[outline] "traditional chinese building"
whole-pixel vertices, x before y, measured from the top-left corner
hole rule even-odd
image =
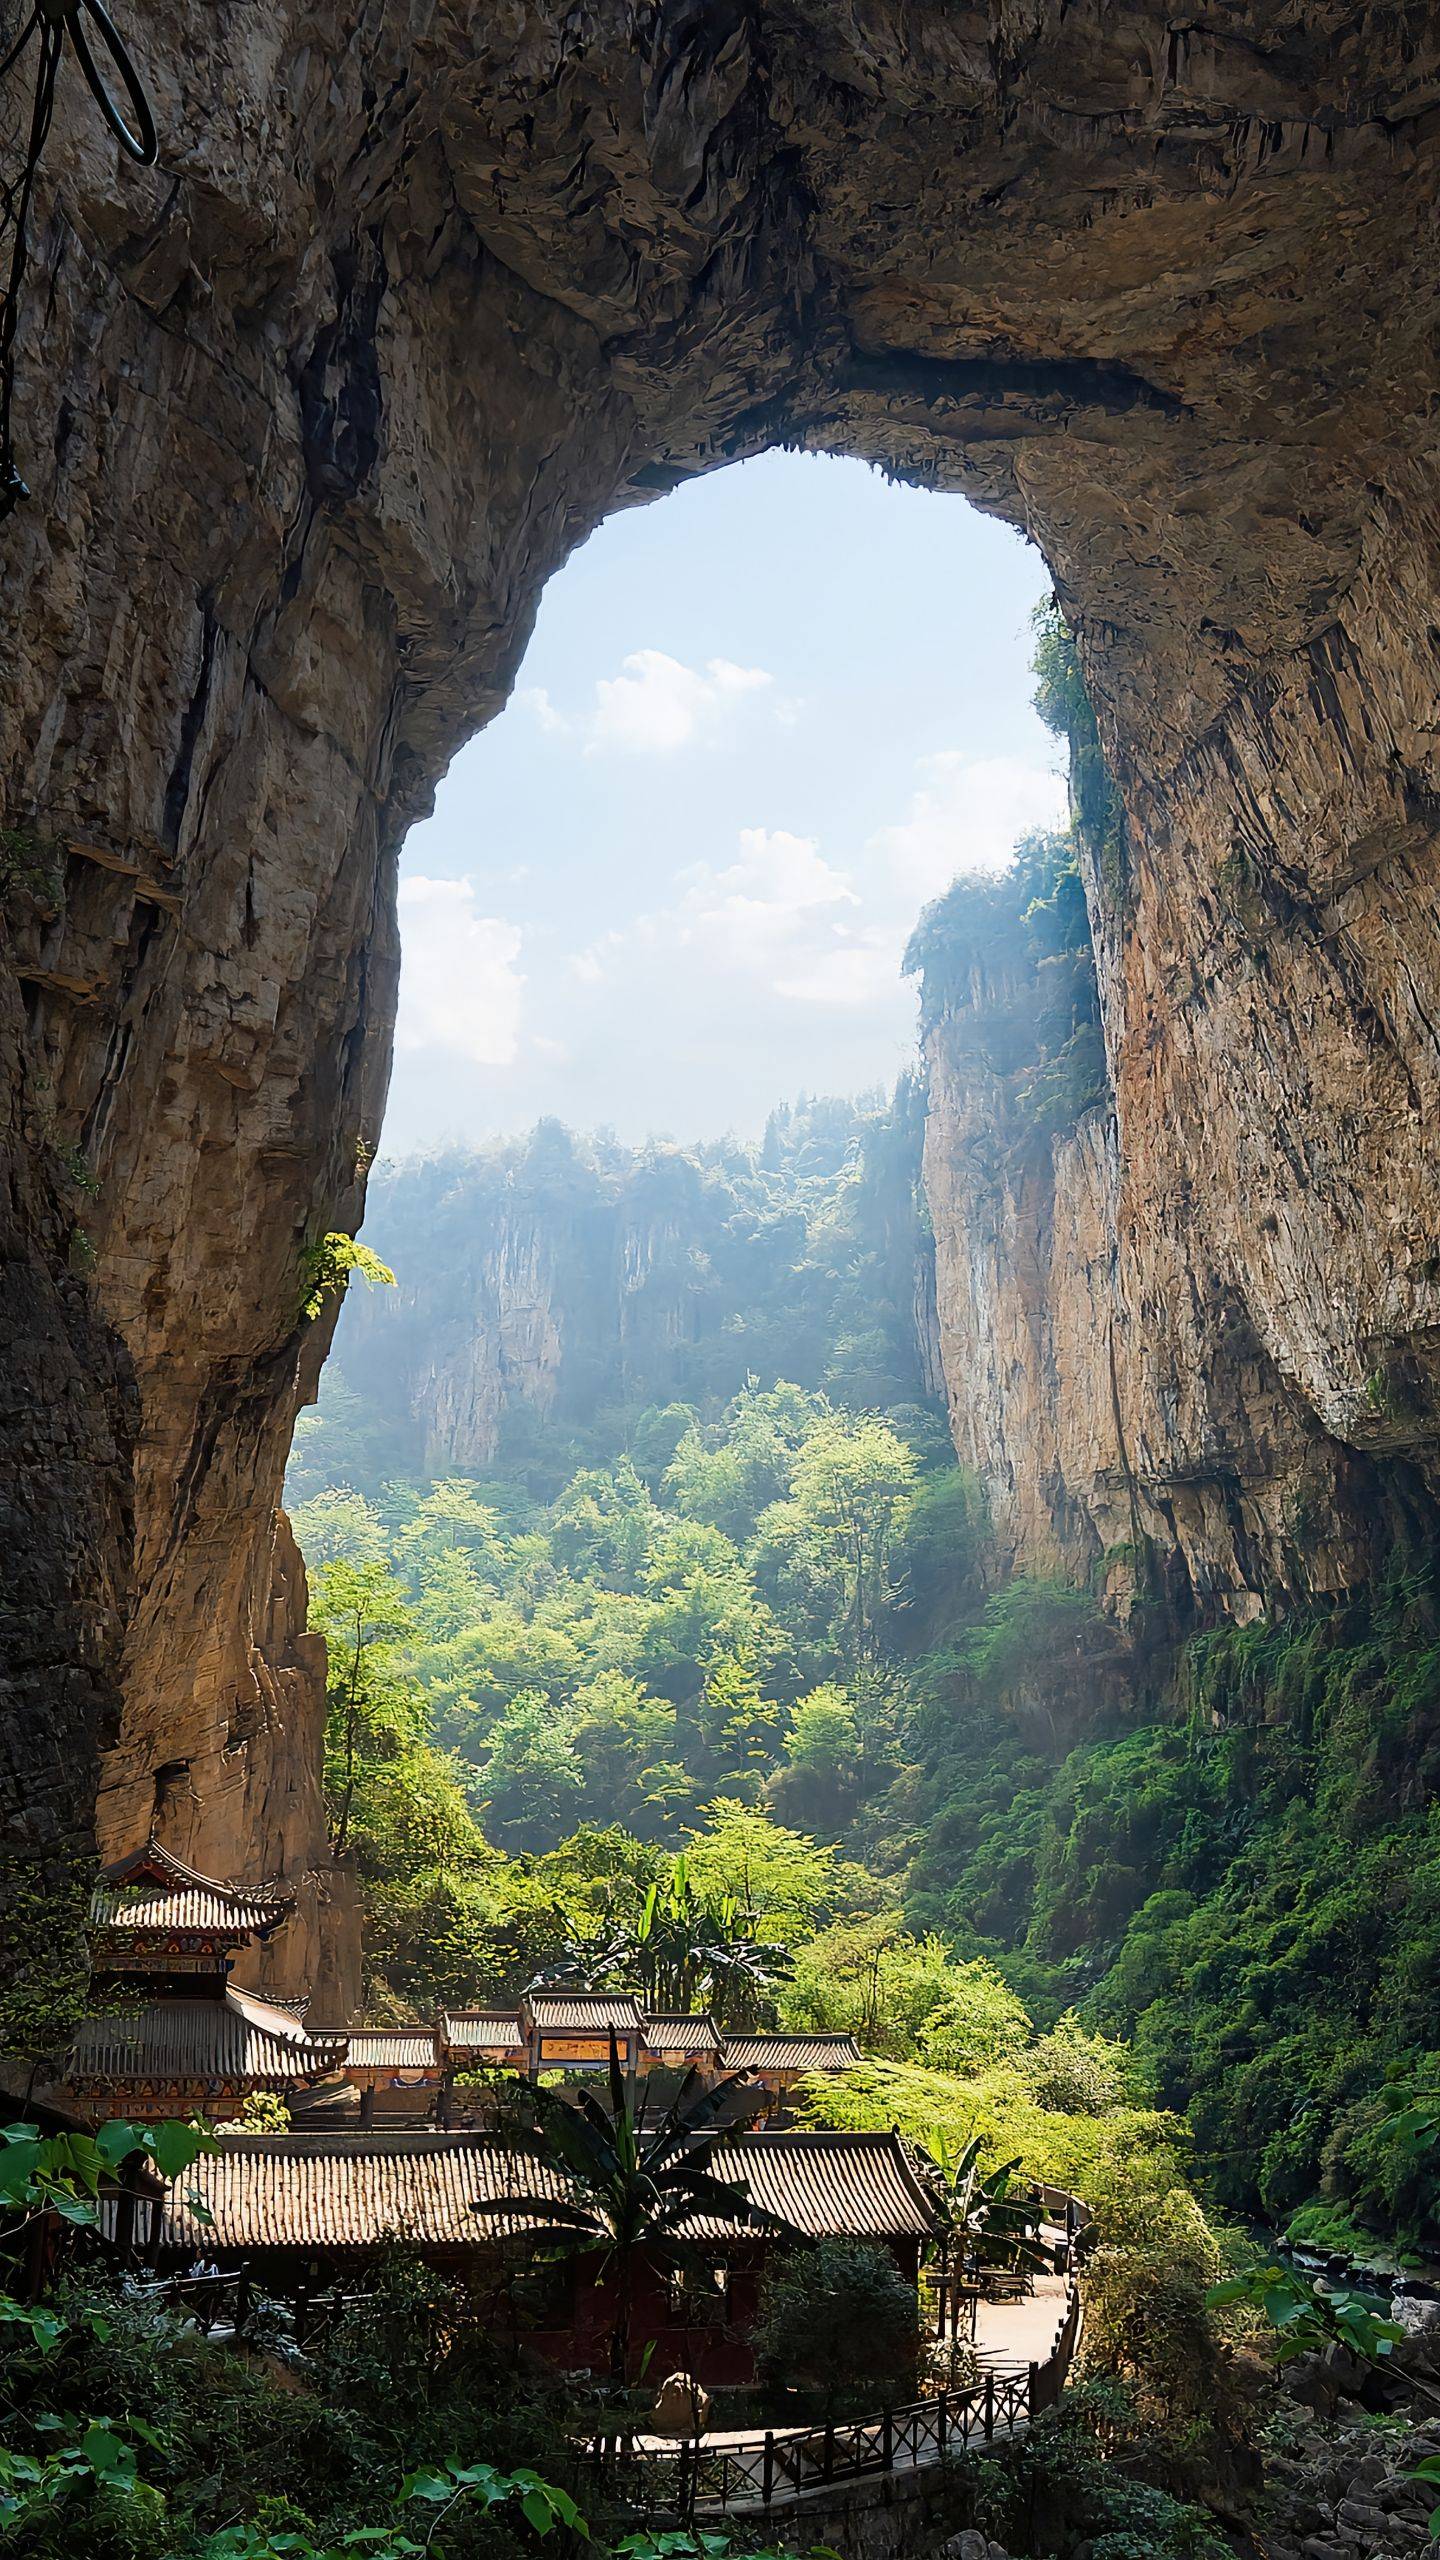
[[[398,2238],[491,2306],[496,2323],[566,2370],[603,2372],[617,2304],[603,2251],[557,2256],[553,2237],[526,2213],[536,2200],[574,2200],[561,2172],[479,2134],[426,2130],[334,2136],[226,2134],[167,2199],[159,2238],[160,2252],[183,2264],[199,2250],[283,2295],[325,2283],[362,2284],[365,2262]],[[737,2135],[716,2154],[713,2173],[782,2221],[801,2240],[841,2236],[884,2246],[912,2281],[933,2228],[933,2205],[900,2137],[889,2133],[771,2132]],[[754,2375],[753,2335],[762,2269],[778,2241],[718,2212],[697,2214],[682,2228],[693,2258],[684,2274],[642,2256],[634,2274],[634,2337],[653,2341],[656,2372],[681,2364],[707,2384],[748,2382]]]
[[[91,1902],[92,2012],[73,2035],[63,2083],[70,2100],[91,2115],[121,2114],[139,2122],[192,2114],[223,2120],[256,2090],[293,2098],[336,2074],[347,2053],[344,2033],[310,2035],[298,2011],[238,1989],[228,1980],[236,1953],[284,1925],[294,1905],[279,1889],[242,1887],[199,1874],[154,1840],[104,1871]]]
[[[723,2069],[723,2033],[708,2012],[695,2014],[646,2011],[643,2021],[643,2047],[646,2069],[698,2070],[706,2074],[717,2074]]]
[[[383,2120],[410,2122],[436,2112],[446,2075],[439,2030],[419,2025],[347,2030],[343,2077],[360,2092],[359,2120],[362,2128]]]
[[[767,2033],[726,2037],[723,2048],[723,2069],[741,2072],[765,2089],[771,2102],[766,2112],[773,2115],[783,2111],[791,2093],[802,2080],[813,2075],[841,2072],[859,2065],[864,2057],[854,2037],[847,2032],[803,2032],[795,2033]]]
[[[518,2015],[531,2077],[539,2078],[545,2072],[608,2069],[613,2044],[622,2072],[632,2081],[640,2072],[645,2042],[645,2023],[637,1998],[629,1993],[536,1992],[523,1994]]]
[[[446,2010],[433,2033],[437,2070],[421,2062],[420,2046],[433,2032],[420,2025],[387,2030],[351,2029],[345,2076],[371,2098],[364,2121],[438,2118],[443,2125],[483,2119],[490,2110],[484,2095],[463,2085],[496,2074],[537,2079],[541,2074],[608,2070],[612,2029],[621,2069],[633,2083],[694,2070],[710,2080],[739,2071],[766,2091],[771,2116],[781,2113],[798,2082],[812,2074],[844,2071],[864,2058],[852,2035],[841,2033],[726,2035],[712,2014],[645,2010],[631,1993],[535,1992],[526,1995],[515,2009]]]

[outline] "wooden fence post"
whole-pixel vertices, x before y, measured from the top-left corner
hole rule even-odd
[[[882,2467],[887,2471],[893,2469],[894,2454],[893,2437],[893,2413],[888,2404],[882,2412]]]
[[[938,2439],[938,2452],[942,2459],[946,2455],[948,2435],[948,2392],[943,2390],[938,2394],[937,2413]]]
[[[764,2503],[768,2506],[772,2501],[774,2480],[774,2456],[775,2442],[773,2430],[767,2429],[764,2437],[763,2456],[762,2495]]]
[[[993,2370],[987,2370],[985,2379],[984,2402],[984,2434],[987,2441],[993,2440],[995,2425],[995,2384]]]
[[[825,2425],[823,2466],[823,2479],[828,2484],[833,2481],[834,2473],[835,2432],[833,2418],[827,2418]]]

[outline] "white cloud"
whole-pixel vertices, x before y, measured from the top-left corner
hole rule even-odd
[[[623,658],[619,675],[596,681],[593,710],[574,718],[557,709],[544,687],[523,688],[515,698],[545,735],[573,737],[591,754],[608,750],[639,754],[666,754],[715,739],[727,718],[747,699],[768,689],[774,681],[769,672],[715,657],[694,668],[656,649],[641,649]],[[792,718],[793,706],[776,698],[776,718]]]
[[[961,872],[1000,872],[1008,865],[1016,839],[1030,828],[1064,823],[1067,797],[1061,775],[1018,757],[982,757],[951,750],[918,761],[906,815],[878,831],[843,865],[826,857],[818,837],[759,825],[739,830],[734,861],[679,871],[667,902],[625,918],[567,957],[568,977],[592,1024],[610,1023],[618,1040],[632,1004],[671,1004],[702,1040],[738,1021],[764,1022],[785,1014],[852,1018],[855,1038],[888,1023],[902,1039],[914,1001],[901,976],[902,955],[921,907]],[[690,698],[667,675],[649,699],[683,721]],[[839,1039],[816,1022],[810,1037]],[[691,672],[660,661],[689,682]]]
[[[916,905],[942,893],[959,873],[1002,872],[1018,838],[1029,829],[1064,825],[1067,813],[1066,785],[1061,774],[1011,755],[979,759],[951,749],[920,760],[919,778],[906,819],[876,832],[866,849],[884,860],[898,888]]]
[[[765,966],[772,962],[777,948],[837,909],[861,903],[849,881],[822,858],[816,839],[758,827],[740,831],[740,859],[722,871],[705,868],[697,872],[677,912],[681,940],[703,939],[709,952],[718,952],[742,965]]]
[[[545,687],[525,687],[519,689],[514,697],[517,706],[531,716],[543,732],[550,734],[568,734],[571,724],[552,703]]]
[[[516,968],[522,937],[517,926],[477,913],[475,885],[468,878],[438,879],[415,875],[401,882],[398,900],[402,940],[402,967],[396,1043],[405,1052],[439,1049],[483,1067],[513,1064],[518,1050],[524,980]]]
[[[776,993],[792,1002],[840,1010],[870,1011],[894,1000],[898,982],[901,939],[884,928],[874,928],[852,939],[837,939],[830,947],[808,954],[796,969],[775,981]]]

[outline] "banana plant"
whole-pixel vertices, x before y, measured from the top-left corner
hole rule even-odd
[[[926,2177],[935,2213],[935,2260],[942,2281],[969,2261],[992,2267],[1049,2273],[1056,2265],[1056,2251],[1040,2238],[1040,2212],[1023,2191],[1012,2191],[1012,2180],[1022,2164],[1017,2156],[985,2178],[980,2169],[985,2137],[977,2135],[957,2150],[941,2132],[927,2144],[933,2164]]]
[[[508,2147],[557,2174],[566,2196],[477,2200],[472,2208],[480,2217],[510,2218],[520,2211],[526,2221],[549,2233],[559,2254],[598,2256],[596,2281],[614,2277],[614,2312],[610,2342],[610,2380],[619,2391],[628,2384],[635,2270],[642,2255],[673,2269],[695,2264],[696,2249],[687,2229],[697,2216],[721,2217],[730,2225],[792,2243],[800,2237],[785,2220],[752,2202],[744,2185],[715,2175],[717,2150],[757,2108],[743,2096],[743,2074],[729,2074],[709,2086],[691,2070],[657,2128],[645,2131],[611,2030],[607,2101],[588,2087],[566,2097],[539,2084],[524,2092],[525,2115],[505,2128]]]
[[[635,1922],[611,1919],[592,1938],[567,1940],[558,1960],[532,1980],[529,1989],[631,1987],[652,2007],[685,2012],[697,2002],[710,2003],[732,2025],[754,2023],[774,1989],[793,1973],[793,1960],[783,1944],[760,1939],[733,1892],[708,1902],[698,1893],[683,1855],[677,1858],[664,1881],[652,1881]]]

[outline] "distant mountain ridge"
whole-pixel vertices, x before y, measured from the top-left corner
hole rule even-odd
[[[773,1114],[762,1143],[626,1147],[609,1137],[583,1138],[553,1121],[483,1152],[379,1165],[371,1180],[364,1238],[396,1272],[395,1289],[352,1289],[322,1381],[319,1411],[302,1422],[290,1475],[290,1497],[300,1499],[337,1470],[366,1490],[389,1474],[424,1476],[487,1469],[499,1461],[570,1463],[597,1426],[607,1444],[622,1413],[672,1403],[719,1406],[751,1376],[825,1388],[842,1404],[889,1409],[940,1402],[931,1235],[919,1191],[924,1102],[908,1080],[891,1100],[803,1101]]]

